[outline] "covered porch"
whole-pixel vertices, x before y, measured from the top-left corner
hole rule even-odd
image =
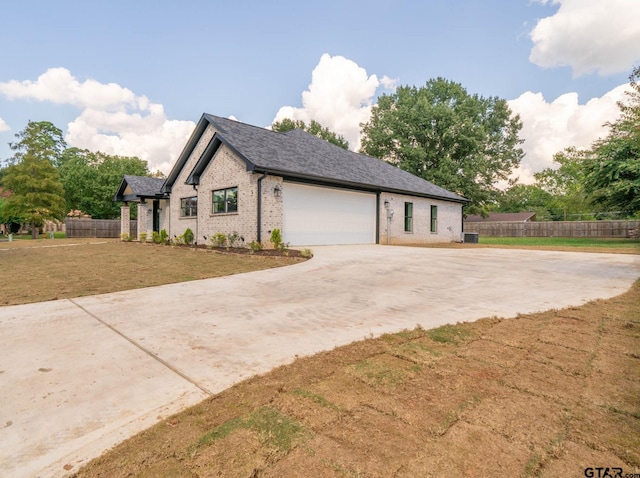
[[[130,217],[131,217],[130,203],[135,203],[137,208],[137,239],[146,238],[151,241],[152,232],[157,232],[166,227],[169,207],[169,196],[161,191],[165,178],[156,178],[125,175],[113,200],[124,203],[121,207],[121,237],[131,237]]]

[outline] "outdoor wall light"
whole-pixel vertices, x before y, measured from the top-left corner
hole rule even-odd
[[[281,197],[282,193],[282,189],[281,189],[280,185],[276,185],[274,188],[274,196],[277,198]]]
[[[384,202],[384,206],[387,210],[389,208],[390,204],[389,200],[385,200]]]

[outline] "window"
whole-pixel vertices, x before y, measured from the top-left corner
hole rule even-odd
[[[404,215],[404,232],[413,232],[413,203],[409,202],[404,203],[405,208]]]
[[[431,215],[430,226],[430,230],[433,234],[437,232],[437,211],[438,207],[435,205],[431,205]]]
[[[236,187],[235,187],[213,191],[213,213],[226,213],[237,212],[238,208],[237,200],[238,198],[238,188]]]
[[[197,216],[197,196],[193,196],[195,197],[181,198],[181,210],[180,217],[193,217]]]

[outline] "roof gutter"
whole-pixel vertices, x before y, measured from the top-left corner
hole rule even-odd
[[[350,181],[338,180],[327,178],[321,178],[316,176],[296,173],[292,173],[287,171],[268,168],[262,169],[262,167],[259,169],[266,174],[283,177],[284,180],[288,180],[300,182],[304,182],[331,187],[339,187],[362,191],[375,192],[383,191],[394,194],[401,194],[448,201],[466,204],[471,202],[467,199],[462,197],[454,198],[432,194],[428,194],[391,188],[375,185],[364,184]]]

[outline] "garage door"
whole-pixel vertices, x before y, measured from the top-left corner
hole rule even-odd
[[[371,244],[376,242],[376,194],[359,192],[340,189],[314,186],[285,182],[283,189],[283,240],[293,245]]]

